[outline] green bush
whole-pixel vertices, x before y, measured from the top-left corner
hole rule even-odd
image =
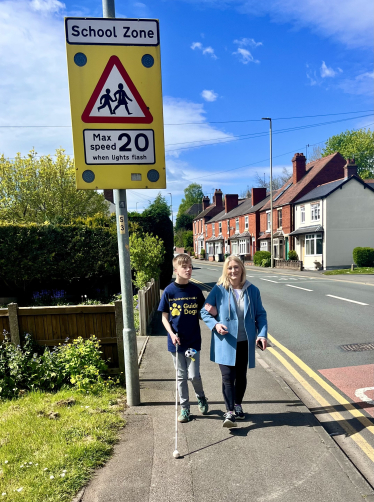
[[[267,251],[256,251],[256,252],[253,257],[253,261],[255,265],[260,266],[262,266],[262,262],[264,259],[271,258],[271,253]]]
[[[353,251],[353,259],[355,264],[359,267],[373,267],[374,265],[374,249],[369,247],[356,247]]]
[[[299,259],[297,252],[294,250],[290,250],[288,254],[288,260],[293,261],[298,261]]]
[[[261,263],[261,267],[270,267],[271,262],[271,258],[270,257],[268,258],[264,258]]]
[[[205,258],[205,249],[201,249],[200,254],[201,257],[204,258]]]
[[[183,246],[184,248],[193,247],[193,231],[191,230],[187,230],[183,235]]]
[[[84,340],[80,337],[71,343],[66,343],[51,350],[47,347],[43,348],[37,345],[29,334],[25,335],[22,347],[16,346],[10,341],[6,332],[4,332],[5,339],[0,344],[0,399],[8,399],[17,397],[27,391],[37,390],[54,391],[64,386],[73,387],[81,391],[95,393],[108,386],[113,385],[112,379],[105,380],[104,375],[107,370],[107,365],[102,358],[98,340],[93,336],[88,340]]]

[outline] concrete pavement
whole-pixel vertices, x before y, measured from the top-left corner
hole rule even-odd
[[[374,499],[374,492],[309,411],[279,376],[274,373],[261,357],[261,353],[257,354],[257,368],[248,372],[248,386],[243,407],[248,417],[231,431],[222,428],[223,403],[219,366],[209,361],[210,333],[202,322],[203,342],[201,372],[210,407],[208,415],[200,416],[193,392],[191,410],[195,418],[191,423],[179,424],[179,436],[178,449],[182,458],[173,459],[175,407],[175,375],[170,354],[166,351],[166,337],[160,334],[149,338],[140,368],[142,406],[127,409],[125,413],[126,424],[111,460],[97,472],[79,500],[86,502],[196,502],[215,501],[288,502],[293,499],[302,502],[355,502]]]

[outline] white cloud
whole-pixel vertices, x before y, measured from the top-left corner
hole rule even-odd
[[[239,40],[234,40],[234,43],[239,45],[240,47],[247,46],[253,47],[255,48],[263,45],[262,42],[257,42],[252,38],[243,38]]]
[[[337,74],[337,72],[332,68],[327,66],[325,62],[326,61],[322,61],[322,64],[320,68],[320,73],[322,78],[331,77],[331,78],[336,76]]]
[[[216,93],[212,90],[203,90],[201,94],[202,98],[209,102],[213,102],[218,98],[218,94]]]
[[[240,10],[250,14],[259,15],[269,14],[274,22],[291,23],[298,28],[307,26],[323,37],[331,37],[350,47],[373,47],[373,34],[374,3],[370,0],[302,0],[268,0],[264,3],[257,0],[242,0]]]
[[[248,50],[241,47],[238,47],[238,50],[235,52],[233,52],[234,55],[238,55],[240,59],[240,61],[244,64],[248,64],[249,62],[258,63],[261,61],[255,59],[252,54]]]
[[[374,72],[364,72],[351,79],[347,79],[343,80],[340,84],[340,88],[345,92],[350,94],[371,96],[371,98],[373,94],[374,76]]]
[[[0,64],[0,97],[2,105],[0,124],[9,126],[20,125],[70,125],[70,110],[67,77],[64,26],[62,17],[55,17],[57,2],[40,2],[38,11],[31,2],[19,1],[1,1],[0,26],[0,51],[1,55]],[[55,149],[61,146],[65,148],[68,153],[72,154],[71,128],[0,128],[1,153],[13,158],[16,153],[27,154],[33,146],[39,154],[53,154]]]
[[[233,135],[224,132],[212,126],[206,122],[204,105],[181,99],[169,97],[164,97],[164,104],[165,142],[167,156],[178,157],[185,152],[193,148],[200,147],[215,143],[230,141],[233,139]],[[184,124],[182,125],[167,125],[169,124]]]
[[[193,50],[197,49],[201,50],[204,55],[209,55],[214,59],[218,59],[215,53],[213,48],[209,46],[207,47],[203,47],[203,45],[199,42],[193,42],[191,46],[192,51]]]
[[[65,4],[57,0],[32,0],[31,3],[31,7],[33,10],[42,12],[47,13],[55,13],[65,8]]]

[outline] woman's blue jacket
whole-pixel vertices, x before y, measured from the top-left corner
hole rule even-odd
[[[238,322],[236,304],[232,289],[227,290],[221,285],[215,285],[207,298],[205,302],[217,308],[218,313],[216,317],[211,316],[203,307],[201,311],[201,317],[207,325],[212,331],[210,355],[211,361],[221,364],[234,366],[236,359],[237,338],[238,332]],[[244,324],[248,340],[248,368],[255,368],[255,344],[257,337],[262,337],[267,338],[267,317],[265,309],[263,307],[259,289],[247,280],[243,288],[244,292]],[[225,335],[218,334],[214,327],[218,323],[223,323],[228,329],[228,333]]]

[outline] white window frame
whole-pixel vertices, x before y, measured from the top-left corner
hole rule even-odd
[[[219,235],[222,235],[222,222],[219,222]]]
[[[240,239],[239,242],[239,253],[240,255],[244,254],[248,254],[248,239]]]
[[[278,221],[277,220],[278,225],[278,229],[281,229],[282,227],[282,209],[278,209],[278,213],[277,217]],[[280,222],[280,226],[279,224]]]
[[[238,254],[238,242],[236,239],[235,241],[231,241],[231,253],[234,254]]]
[[[267,222],[267,227],[266,231],[269,232],[270,232],[270,211],[268,211],[266,212]]]
[[[200,223],[200,233],[203,233],[203,221],[201,218]]]
[[[301,223],[305,223],[305,206],[300,206],[301,216]]]
[[[235,233],[239,233],[239,218],[236,218],[235,223]]]
[[[319,256],[323,254],[323,237],[321,233],[314,233],[310,234],[306,234],[305,237],[305,256],[314,256],[318,255]],[[317,240],[320,240],[321,252],[317,254]]]
[[[245,216],[245,230],[248,230],[249,226],[249,216]]]
[[[227,223],[227,234],[231,233],[230,232],[230,221],[228,218]]]
[[[315,202],[317,203],[311,203],[311,221],[316,221],[320,220],[320,202]]]
[[[206,238],[208,235],[208,226],[206,223],[205,226]]]

